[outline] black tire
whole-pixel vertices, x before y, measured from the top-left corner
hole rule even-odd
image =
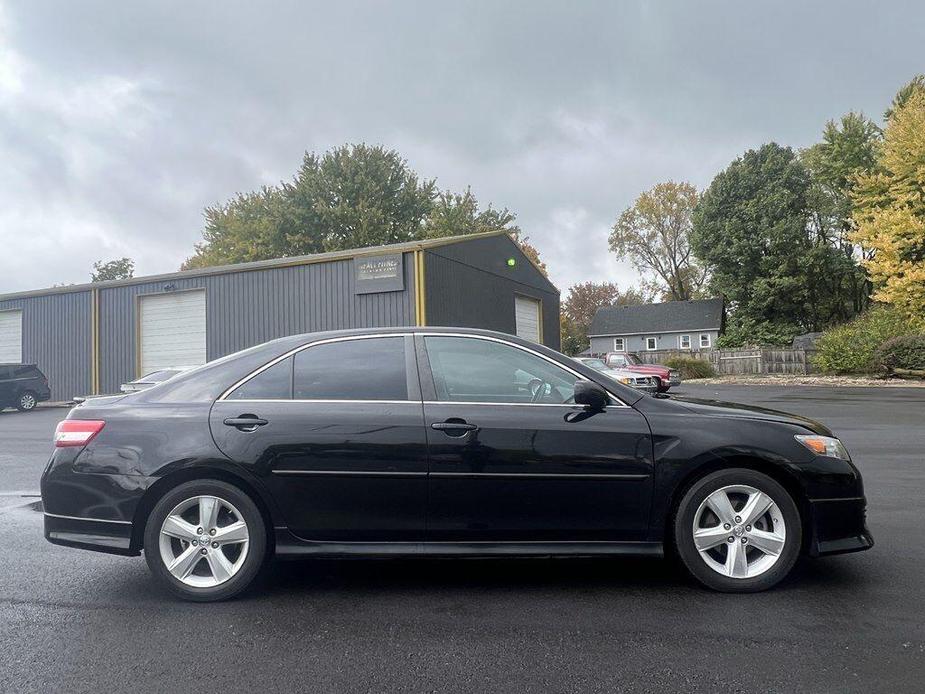
[[[181,484],[166,493],[157,503],[149,514],[146,524],[144,538],[144,552],[146,561],[152,573],[172,594],[185,600],[200,602],[220,601],[232,598],[248,588],[258,576],[265,563],[267,552],[266,528],[262,515],[251,497],[236,486],[214,479],[201,479]],[[213,587],[194,587],[184,583],[168,571],[160,552],[160,531],[166,517],[181,503],[196,496],[213,496],[230,503],[239,512],[247,526],[248,536],[247,553],[238,571],[225,581]]]
[[[777,482],[768,476],[750,469],[734,468],[712,473],[695,482],[679,502],[674,521],[674,541],[677,554],[691,575],[705,586],[717,591],[742,593],[763,591],[775,586],[788,575],[799,557],[802,544],[802,523],[796,503],[789,493]],[[772,566],[758,576],[738,578],[724,575],[713,569],[701,555],[694,543],[694,518],[702,503],[716,491],[731,485],[746,485],[757,489],[770,497],[780,510],[786,530],[784,545]],[[754,557],[754,550],[749,550]]]
[[[37,395],[32,391],[26,390],[19,394],[16,403],[17,410],[24,412],[33,410],[36,406],[38,401]]]

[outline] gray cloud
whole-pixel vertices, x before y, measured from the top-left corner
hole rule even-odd
[[[321,151],[344,142],[364,140],[396,147],[422,176],[437,177],[441,188],[473,187],[481,202],[510,207],[546,259],[560,289],[586,279],[636,282],[634,271],[606,252],[606,237],[612,220],[643,190],[664,179],[689,180],[701,187],[742,150],[772,139],[799,147],[815,141],[825,120],[856,108],[878,117],[898,87],[922,67],[925,11],[918,3],[884,3],[600,2],[202,3],[0,2],[0,244],[0,292],[87,280],[93,260],[131,254],[141,274],[174,270],[200,237],[203,207],[235,193],[292,176],[305,149]]]

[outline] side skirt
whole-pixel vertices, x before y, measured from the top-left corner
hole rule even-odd
[[[276,538],[276,556],[280,558],[323,557],[534,557],[561,556],[584,557],[599,556],[639,556],[662,557],[664,553],[662,542],[333,542],[301,540],[284,528],[277,528],[275,532]]]

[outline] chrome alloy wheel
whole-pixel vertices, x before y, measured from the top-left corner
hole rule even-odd
[[[212,588],[229,580],[240,570],[246,559],[249,543],[249,534],[247,525],[238,509],[223,499],[213,496],[194,496],[178,504],[166,517],[160,529],[159,544],[161,558],[168,571],[185,585],[198,588]]]
[[[754,487],[747,485],[730,485],[714,491],[701,503],[694,516],[693,529],[694,544],[704,562],[713,570],[725,576],[738,579],[754,578],[766,572],[776,563],[784,548],[786,540],[786,528],[781,510],[770,496]]]
[[[35,396],[31,393],[25,393],[20,397],[19,404],[19,408],[22,410],[29,410],[33,409],[36,405],[36,400]]]

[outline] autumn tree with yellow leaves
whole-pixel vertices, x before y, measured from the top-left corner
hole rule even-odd
[[[853,240],[869,251],[862,262],[876,287],[873,299],[893,305],[911,318],[920,317],[925,313],[925,83],[920,77],[902,90],[890,111],[874,171],[859,176],[853,192],[853,217],[856,228],[852,236]]]

